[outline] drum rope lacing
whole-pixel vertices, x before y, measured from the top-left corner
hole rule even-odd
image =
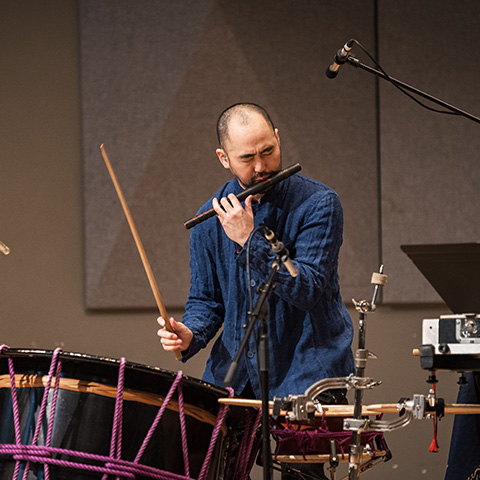
[[[43,418],[46,411],[48,398],[51,388],[45,388],[31,446],[22,444],[21,437],[20,417],[15,379],[14,361],[11,357],[7,358],[11,386],[12,408],[16,444],[0,444],[0,454],[10,454],[16,462],[12,479],[18,479],[22,462],[26,462],[23,476],[23,480],[27,479],[32,462],[44,464],[45,480],[50,480],[49,465],[86,470],[103,473],[102,480],[106,480],[109,475],[113,475],[116,479],[125,478],[133,479],[138,475],[160,480],[191,480],[189,463],[183,394],[181,382],[183,372],[179,371],[156,416],[133,462],[121,459],[122,443],[122,428],[124,376],[126,361],[122,356],[120,363],[109,456],[94,454],[49,446],[52,438],[54,416],[60,383],[59,381],[63,363],[59,357],[62,350],[58,347],[53,353],[46,386],[50,386],[54,375],[56,379],[52,397],[45,446],[37,445]],[[171,398],[177,389],[178,395],[179,414],[183,455],[185,467],[185,475],[179,475],[139,463]],[[236,458],[235,479],[244,480],[248,478],[249,468],[248,464],[260,418],[260,413],[254,422],[248,419],[239,449],[241,454]],[[215,426],[212,432],[210,444],[197,480],[205,480],[216,442],[228,411],[228,405],[220,405]],[[75,461],[53,458],[54,454],[65,455],[95,461],[105,466],[84,464]],[[9,346],[0,345],[0,356]],[[228,387],[229,398],[233,397],[234,390]]]
[[[274,454],[275,461],[278,457],[279,453],[282,449],[282,445],[292,441],[295,442],[300,455],[304,457],[307,455],[318,453],[319,442],[323,439],[334,439],[337,447],[340,451],[342,459],[348,454],[348,446],[351,442],[352,435],[352,431],[331,431],[326,422],[326,414],[323,412],[321,424],[315,428],[301,430],[301,426],[296,427],[288,418],[284,427],[272,419],[272,424],[271,433],[277,441],[277,448]],[[361,433],[362,441],[369,446],[374,458],[376,453],[375,440],[379,443],[380,450],[388,451],[382,432],[372,431],[366,431]]]
[[[248,417],[242,442],[239,451],[235,468],[235,479],[243,480],[247,480],[252,467],[254,458],[252,458],[251,454],[258,429],[262,416],[262,410],[260,407],[254,422],[251,421],[251,417]]]

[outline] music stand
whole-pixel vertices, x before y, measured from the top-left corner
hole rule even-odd
[[[480,243],[460,243],[458,244],[438,244],[404,245],[400,247],[409,257],[452,311],[457,314],[480,313]]]

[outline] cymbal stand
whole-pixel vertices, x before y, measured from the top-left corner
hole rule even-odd
[[[367,313],[372,313],[377,309],[375,304],[380,286],[386,285],[387,276],[383,274],[384,266],[381,265],[378,273],[373,272],[371,282],[375,287],[371,303],[365,300],[357,301],[353,298],[352,300],[356,309],[359,313],[359,323],[358,346],[355,355],[355,377],[360,378],[364,378],[367,358],[377,358],[366,349],[366,323]],[[349,480],[356,480],[359,476],[358,468],[361,463],[362,453],[363,448],[361,444],[361,433],[365,428],[365,421],[362,417],[363,388],[355,388],[354,419],[346,419],[344,423],[344,429],[352,431],[352,441],[349,452]]]

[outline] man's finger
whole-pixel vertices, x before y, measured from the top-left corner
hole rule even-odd
[[[231,211],[234,208],[227,197],[222,197],[220,201],[221,205],[224,209],[227,212]]]
[[[181,343],[181,339],[177,338],[179,337],[171,338],[163,336],[160,338],[163,345],[173,346],[180,345]]]
[[[212,201],[212,206],[214,209],[217,215],[221,215],[221,214],[225,213],[225,211],[221,205],[219,203],[218,199],[214,198]]]
[[[246,198],[245,203],[245,209],[247,213],[251,214],[252,212],[252,203],[253,197],[254,196],[250,195]]]
[[[232,193],[228,195],[228,199],[230,203],[234,208],[238,208],[238,207],[242,208],[242,206],[235,194]]]

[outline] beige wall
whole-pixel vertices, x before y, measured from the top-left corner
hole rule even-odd
[[[9,256],[0,255],[0,342],[14,347],[52,349],[60,345],[66,350],[118,358],[124,355],[128,360],[175,370],[180,368],[171,355],[160,350],[156,335],[155,312],[134,313],[130,312],[87,314],[84,308],[83,276],[82,203],[78,22],[76,1],[54,0],[34,2],[21,1],[0,3],[0,50],[2,70],[0,78],[0,239],[12,249]],[[427,392],[426,376],[409,352],[421,343],[421,320],[447,312],[444,305],[423,306],[381,307],[368,320],[368,346],[380,359],[371,362],[367,372],[384,384],[366,395],[369,403],[396,402],[398,398]],[[446,462],[452,418],[447,418],[440,423],[440,453],[436,455],[427,452],[432,433],[431,422],[417,422],[386,437],[395,457],[391,462],[375,468],[366,478],[422,478],[435,480],[442,478]],[[456,374],[440,374],[440,392],[450,404],[456,399]],[[200,378],[206,356],[202,354],[199,359],[181,367],[185,373]],[[351,312],[356,326],[356,313]]]

